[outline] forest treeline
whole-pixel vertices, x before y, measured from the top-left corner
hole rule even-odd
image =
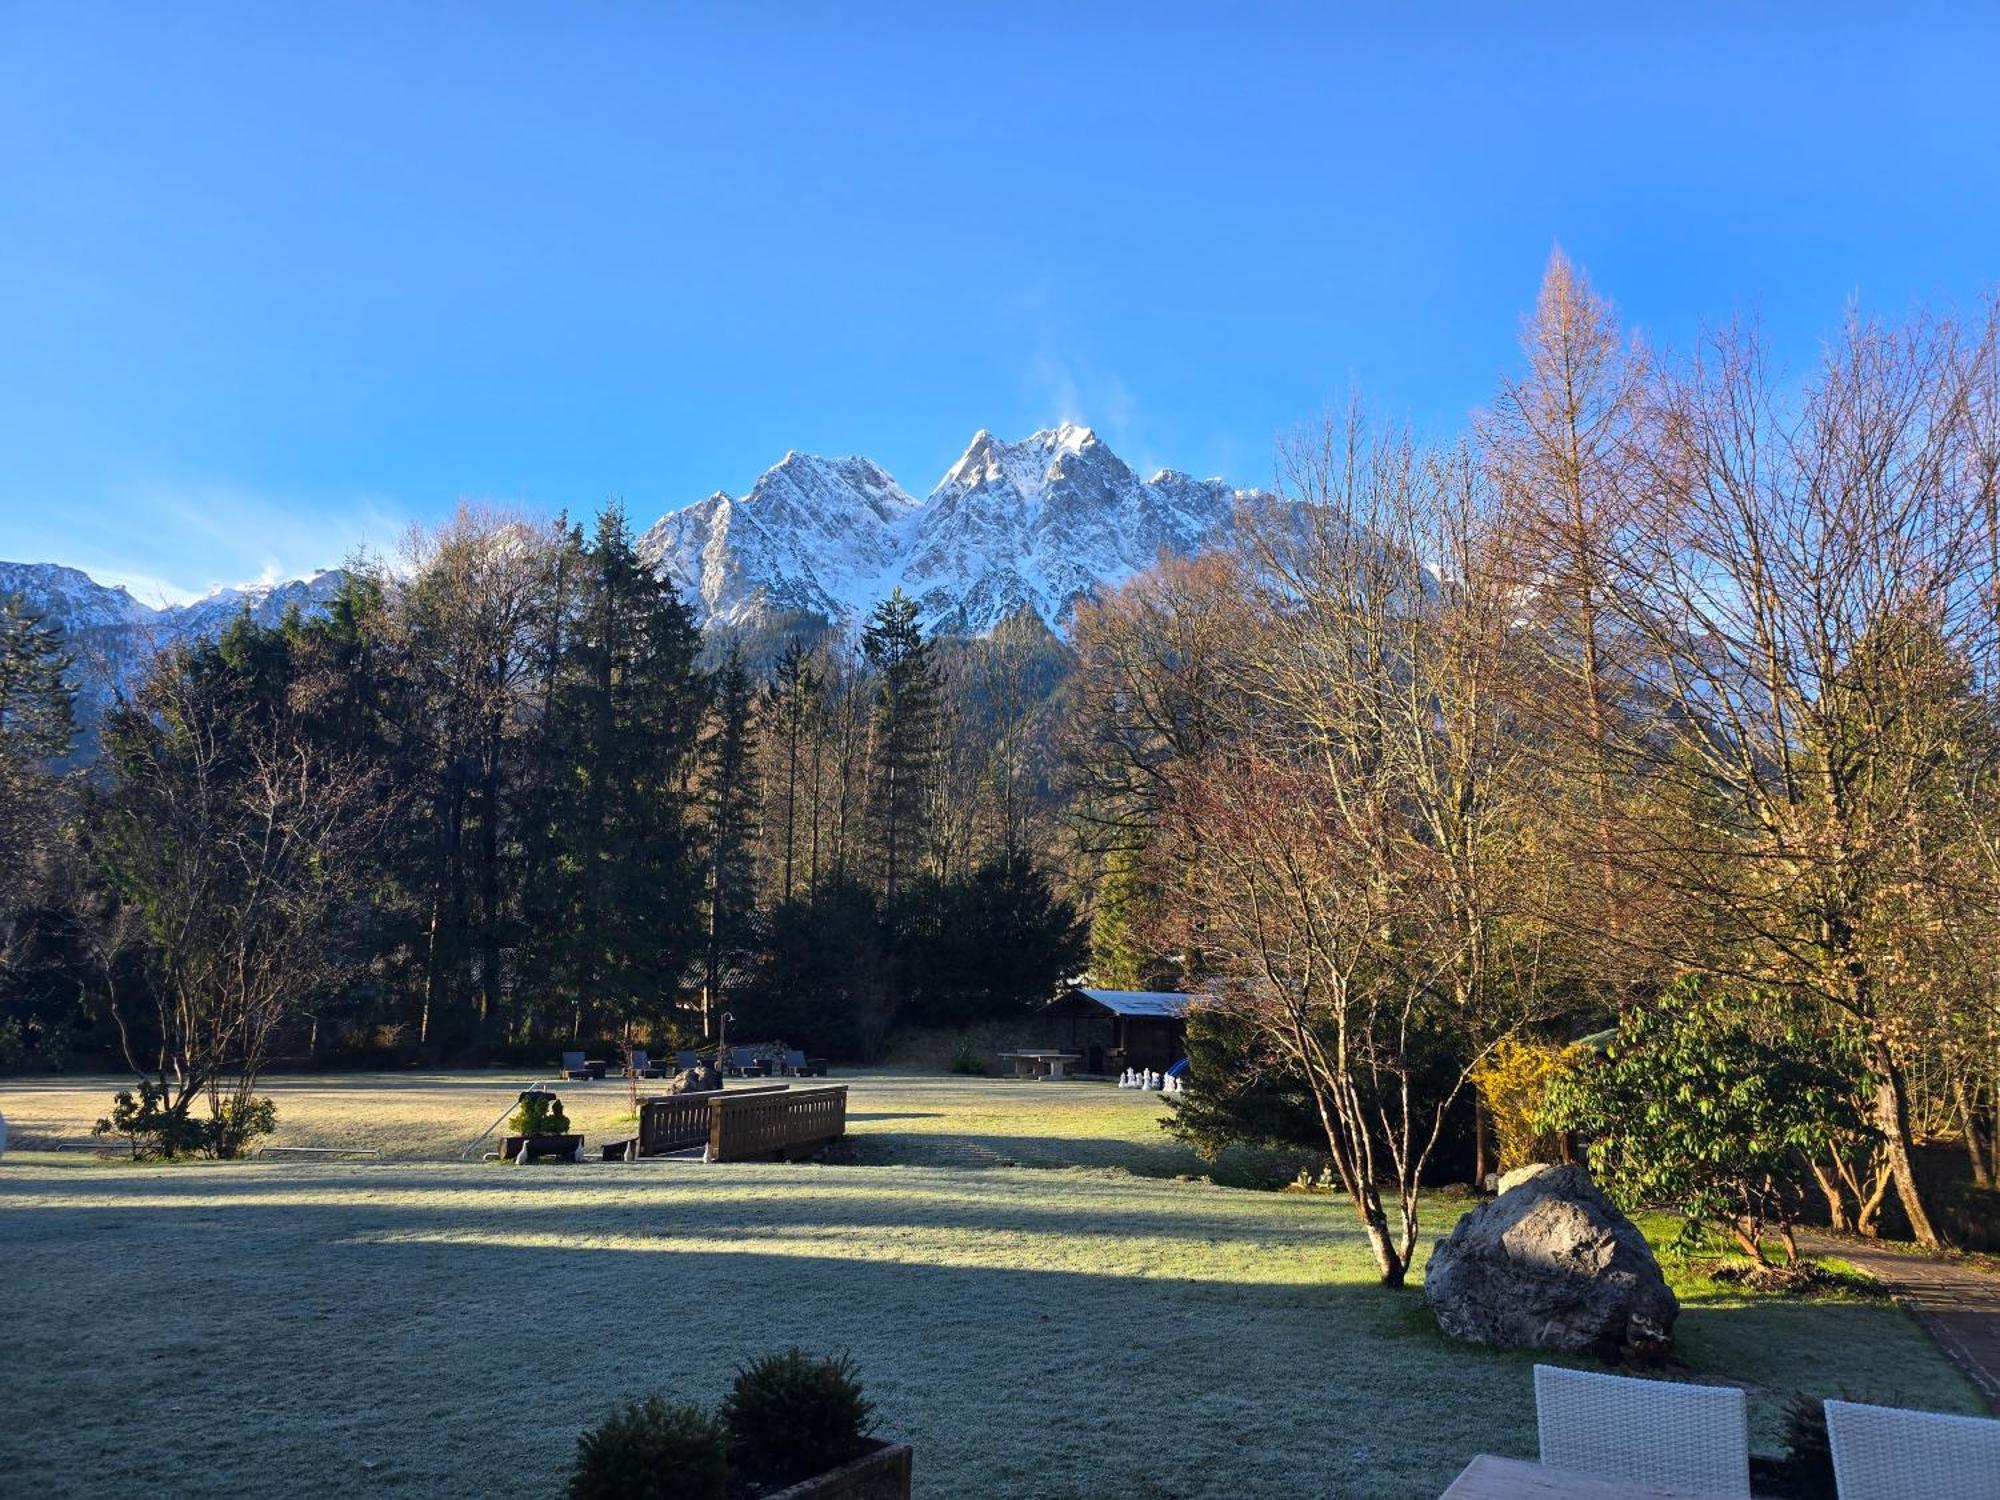
[[[60,645],[16,607],[6,618],[4,728],[7,1020],[14,1055],[109,1024],[164,1083],[200,1070],[159,1060],[164,1038],[226,1060],[260,1045],[424,1049],[437,1056],[525,1056],[563,1036],[699,1034],[726,1008],[733,1031],[873,1057],[898,1027],[1021,1015],[1065,978],[1196,991],[1193,1078],[1174,1125],[1192,1140],[1310,1142],[1364,1224],[1386,1281],[1401,1280],[1419,1241],[1420,1189],[1463,1121],[1476,1121],[1476,1176],[1523,1133],[1598,1141],[1605,1168],[1758,1244],[1811,1197],[1834,1223],[1874,1230],[1889,1206],[1927,1242],[1957,1223],[1915,1163],[1925,1143],[1950,1142],[1977,1193],[2000,1171],[2000,385],[1993,319],[1846,320],[1810,370],[1778,370],[1751,327],[1722,327],[1681,355],[1648,348],[1559,255],[1524,326],[1520,364],[1462,436],[1432,444],[1350,409],[1282,447],[1274,492],[1244,507],[1227,546],[1158,565],[1077,608],[1061,642],[1030,618],[977,641],[932,641],[899,595],[855,631],[785,635],[754,663],[699,633],[611,510],[592,533],[470,513],[420,540],[395,572],[359,570],[326,614],[166,654],[108,725],[98,771],[62,783],[38,770],[65,741]]]
[[[875,1056],[897,1022],[956,1023],[1026,1006],[1084,963],[1084,931],[1073,907],[1056,895],[1031,792],[1030,716],[1046,697],[1055,644],[1046,631],[1020,630],[974,644],[929,641],[908,599],[888,598],[855,637],[796,638],[756,677],[733,650],[708,665],[687,607],[637,554],[622,513],[609,508],[592,531],[469,511],[414,541],[395,569],[359,564],[324,612],[262,627],[243,615],[216,639],[167,649],[103,726],[100,764],[62,781],[41,770],[73,733],[63,642],[13,600],[5,610],[10,862],[29,873],[6,902],[7,1061],[55,1063],[81,1039],[115,1045],[172,1091],[203,1086],[236,1059],[340,1061],[527,1059],[571,1038],[668,1047],[701,1039],[726,1004],[739,1039],[776,1037],[843,1057]]]

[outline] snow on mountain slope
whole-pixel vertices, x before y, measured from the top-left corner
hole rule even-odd
[[[914,499],[880,466],[866,459],[789,454],[740,497],[720,492],[665,516],[642,535],[639,548],[681,590],[702,624],[742,625],[773,613],[811,612],[835,621],[854,621],[898,585],[918,601],[930,629],[976,635],[1027,608],[1059,631],[1067,625],[1077,601],[1151,564],[1163,552],[1187,554],[1216,542],[1249,492],[1168,470],[1143,481],[1088,428],[1067,424],[1008,443],[982,430],[923,502]],[[345,576],[335,569],[290,582],[221,590],[186,605],[150,609],[121,588],[100,585],[76,569],[50,564],[0,563],[0,592],[20,592],[69,634],[87,717],[130,681],[156,647],[173,641],[218,634],[241,612],[272,625],[293,605],[309,613],[325,605]]]
[[[163,612],[173,636],[182,639],[218,635],[240,614],[247,612],[260,626],[276,625],[294,605],[308,616],[323,608],[339,589],[346,576],[341,569],[319,570],[306,579],[219,589],[202,598]]]
[[[833,459],[790,453],[739,499],[722,492],[666,516],[640,537],[641,555],[658,562],[705,623],[712,619],[733,625],[764,611],[812,611],[837,619],[873,593],[880,578],[893,569],[918,506],[882,468],[861,457]]]
[[[261,624],[275,624],[294,604],[308,614],[326,605],[345,577],[340,570],[319,571],[307,579],[219,590],[187,604],[154,609],[137,601],[124,587],[101,585],[79,570],[61,565],[0,562],[0,594],[21,594],[31,607],[63,631],[72,662],[70,677],[78,692],[78,721],[90,732],[120,692],[130,688],[157,650],[175,642],[220,634],[238,614],[247,611]]]
[[[58,620],[71,633],[108,629],[115,630],[156,622],[162,613],[139,603],[124,587],[101,585],[80,570],[60,565],[0,562],[0,595],[21,594],[36,608]]]
[[[917,600],[932,630],[979,634],[1025,607],[1059,627],[1067,623],[1077,600],[1152,563],[1162,551],[1189,553],[1215,541],[1245,492],[1166,470],[1143,482],[1088,428],[1067,424],[1009,444],[982,430],[922,504],[912,501],[880,467],[862,459],[826,460],[791,454],[739,500],[720,493],[665,517],[643,536],[640,549],[680,585],[703,622],[741,625],[769,611],[808,610],[838,620],[861,614],[898,585]]]

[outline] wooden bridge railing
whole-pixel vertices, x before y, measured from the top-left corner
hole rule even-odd
[[[845,1134],[847,1088],[844,1084],[777,1094],[738,1090],[710,1096],[707,1159],[712,1162],[745,1161],[773,1155],[797,1156]]]
[[[719,1097],[724,1091],[708,1090],[675,1095],[648,1096],[641,1099],[639,1107],[639,1157],[652,1156],[703,1146],[710,1138],[710,1101]],[[779,1083],[726,1090],[728,1097],[777,1094],[787,1090],[790,1085]]]

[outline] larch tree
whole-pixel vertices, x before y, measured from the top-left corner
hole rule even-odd
[[[217,1155],[234,1155],[251,1125],[254,1086],[280,1030],[350,973],[361,954],[351,939],[361,919],[371,843],[394,812],[359,756],[319,744],[253,692],[213,646],[163,652],[132,700],[114,712],[105,732],[110,775],[95,840],[120,903],[106,921],[135,916],[134,939],[147,969],[148,1043],[135,1042],[132,1021],[114,993],[112,1007],[131,1067],[160,1091],[168,1120],[184,1123],[198,1099],[209,1106],[207,1145]]]

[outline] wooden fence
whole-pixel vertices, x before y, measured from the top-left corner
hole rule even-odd
[[[712,1162],[746,1161],[763,1157],[801,1155],[845,1134],[847,1085],[837,1085],[781,1093],[740,1090],[710,1096],[708,1160]]]
[[[721,1091],[709,1090],[681,1094],[642,1097],[639,1108],[639,1157],[652,1156],[704,1146],[711,1134],[709,1102],[721,1096]],[[790,1085],[779,1083],[726,1090],[729,1097],[783,1093]]]

